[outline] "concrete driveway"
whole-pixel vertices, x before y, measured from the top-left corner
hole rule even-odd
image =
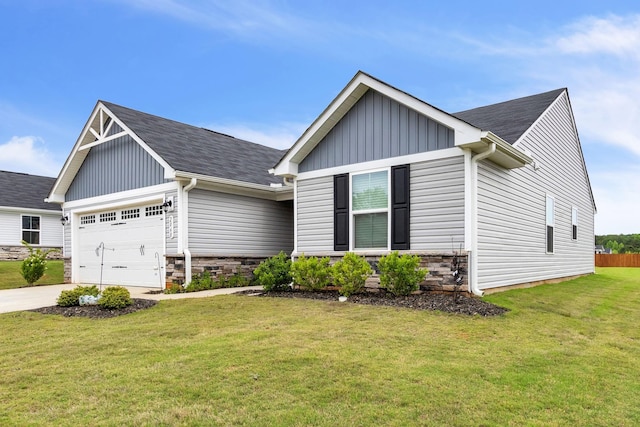
[[[30,287],[6,290],[0,290],[0,313],[3,313],[28,310],[56,305],[56,301],[62,290],[69,290],[74,288],[78,285],[68,285],[54,285]],[[131,294],[131,298],[140,298],[156,300],[193,298],[200,298],[221,295],[230,294],[245,290],[258,290],[263,289],[259,286],[250,286],[252,287],[232,288],[228,288],[189,293],[177,294],[150,294],[146,293],[159,288],[127,287]]]

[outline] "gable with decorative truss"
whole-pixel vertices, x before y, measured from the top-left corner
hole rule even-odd
[[[49,200],[59,202],[77,200],[166,183],[166,174],[171,174],[170,167],[114,114],[102,102],[98,102],[92,113],[63,168],[55,184]]]

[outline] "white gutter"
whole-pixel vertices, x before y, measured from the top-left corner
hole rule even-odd
[[[181,222],[182,226],[180,231],[182,244],[182,252],[185,257],[185,283],[184,281],[185,286],[191,282],[192,278],[192,262],[191,253],[188,247],[189,246],[188,231],[188,192],[196,186],[197,182],[197,178],[191,178],[190,183],[182,189],[182,194],[180,198],[182,201],[181,205],[182,209],[179,213],[179,219],[183,219]]]
[[[475,155],[471,159],[471,204],[471,213],[472,217],[471,226],[471,276],[469,282],[470,290],[474,295],[483,296],[484,292],[478,288],[478,268],[477,264],[478,242],[478,162],[492,155],[496,150],[496,143],[489,140],[489,147],[484,151]]]

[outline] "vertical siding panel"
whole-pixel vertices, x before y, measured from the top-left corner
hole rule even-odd
[[[143,148],[128,135],[91,148],[85,160],[65,196],[67,201],[97,196],[164,183],[164,172],[162,166],[153,159]]]
[[[371,136],[372,142],[374,149],[372,159],[379,159],[383,158],[383,110],[384,105],[382,96],[378,93],[374,93],[375,96],[373,104],[374,111],[373,112],[373,132]]]
[[[364,136],[365,142],[365,151],[363,161],[369,161],[374,160],[374,143],[375,139],[374,134],[374,91],[370,91],[366,93],[365,114],[365,132]]]

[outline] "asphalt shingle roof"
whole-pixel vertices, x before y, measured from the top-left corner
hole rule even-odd
[[[50,210],[57,211],[61,210],[58,204],[45,203],[44,200],[49,194],[57,178],[40,176],[14,172],[4,171],[0,171],[0,206]]]
[[[138,111],[111,103],[102,101],[120,120],[168,163],[174,170],[257,184],[268,185],[272,183],[281,183],[282,179],[269,174],[268,170],[279,161],[286,151],[276,149],[240,139],[203,128],[189,125]]]
[[[558,89],[552,91],[468,110],[454,113],[452,115],[474,126],[486,131],[490,131],[511,144],[515,143],[520,137],[565,89]]]

